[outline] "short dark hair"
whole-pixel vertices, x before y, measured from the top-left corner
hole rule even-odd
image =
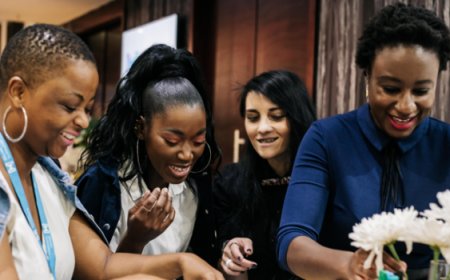
[[[8,42],[1,56],[0,63],[0,89],[5,89],[10,78],[17,75],[26,81],[28,86],[33,87],[65,68],[68,59],[78,59],[90,61],[95,65],[95,60],[93,55],[86,44],[74,33],[61,27],[47,24],[36,24],[27,27],[16,33]]]
[[[357,47],[356,62],[360,68],[370,73],[376,52],[386,47],[390,47],[400,45],[418,45],[428,50],[435,52],[439,60],[439,71],[446,69],[448,61],[450,57],[450,40],[449,29],[445,22],[433,12],[422,7],[414,6],[401,3],[391,5],[387,6],[380,10],[367,24],[362,35],[359,39]]]

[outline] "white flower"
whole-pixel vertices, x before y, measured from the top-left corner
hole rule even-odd
[[[450,223],[450,190],[445,190],[447,191],[439,192],[437,195],[437,199],[441,207],[438,205],[434,203],[430,203],[430,209],[426,210],[422,213],[422,215],[430,219],[442,220],[446,222]]]
[[[408,237],[408,233],[416,220],[418,212],[412,207],[401,210],[402,209],[395,209],[394,212],[384,212],[374,215],[370,218],[363,218],[361,222],[353,227],[353,232],[348,235],[354,241],[350,244],[354,246],[370,252],[368,257],[364,263],[364,268],[369,269],[374,258],[376,266],[378,272],[383,269],[383,263],[382,258],[384,245],[391,244],[399,240],[405,241],[409,252],[412,250],[412,241]]]
[[[409,231],[408,237],[411,241],[428,245],[432,247],[439,248],[446,261],[450,263],[450,225],[440,220],[423,218],[419,218],[421,219],[417,219],[415,224]]]
[[[438,248],[448,263],[450,260],[450,190],[437,193],[438,204],[434,203],[430,203],[430,208],[421,213],[424,218],[419,220],[410,234],[414,242],[423,243],[435,248]]]

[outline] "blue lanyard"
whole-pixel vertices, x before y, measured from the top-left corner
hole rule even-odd
[[[55,266],[56,260],[53,242],[48,224],[42,203],[42,201],[33,175],[31,176],[35,195],[37,208],[41,224],[41,228],[44,241],[44,246],[43,246],[33,219],[29,205],[25,195],[24,189],[17,171],[14,159],[6,142],[2,134],[0,132],[0,156],[9,175],[20,204],[28,222],[46,257],[49,267],[54,279],[56,279],[55,270]]]

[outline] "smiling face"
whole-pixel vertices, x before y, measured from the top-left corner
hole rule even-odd
[[[289,161],[289,145],[290,125],[285,112],[277,105],[263,95],[253,91],[248,93],[245,103],[245,127],[247,135],[254,149],[262,158],[267,160],[272,167],[275,165],[284,164]]]
[[[201,104],[193,105],[177,105],[168,107],[164,113],[153,115],[150,122],[145,122],[143,132],[140,136],[144,138],[150,169],[148,174],[150,178],[150,186],[160,186],[167,183],[171,183],[176,184],[185,181],[188,175],[195,163],[202,154],[204,150],[206,141],[206,114]]]
[[[368,79],[368,100],[370,107],[372,116],[377,126],[393,138],[401,138],[408,137],[420,123],[420,122],[430,114],[435,98],[435,91],[439,67],[439,61],[436,53],[425,49],[419,46],[397,46],[395,47],[386,47],[377,53],[375,57],[371,73]]]
[[[89,120],[89,115],[93,105],[98,81],[98,74],[95,65],[89,61],[68,59],[67,67],[59,74],[53,76],[47,80],[33,88],[24,85],[23,105],[27,112],[29,121],[26,135],[23,141],[35,156],[43,155],[57,158],[62,156],[68,147],[74,143],[74,139],[79,135],[82,130],[88,126]],[[20,122],[21,128],[24,122]],[[26,80],[22,83],[26,84]]]

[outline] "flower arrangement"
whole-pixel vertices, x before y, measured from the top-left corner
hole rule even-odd
[[[349,234],[353,246],[370,252],[364,264],[364,268],[368,269],[374,260],[378,274],[383,268],[383,252],[384,246],[387,246],[394,258],[399,259],[394,247],[395,242],[400,241],[405,242],[408,255],[412,250],[413,243],[422,243],[430,246],[434,252],[433,259],[437,264],[441,253],[446,262],[450,264],[450,189],[437,194],[437,199],[439,204],[431,203],[430,208],[420,213],[412,207],[401,209],[395,209],[394,212],[384,212],[376,214],[369,218],[364,218],[360,223],[353,226],[353,232]]]

